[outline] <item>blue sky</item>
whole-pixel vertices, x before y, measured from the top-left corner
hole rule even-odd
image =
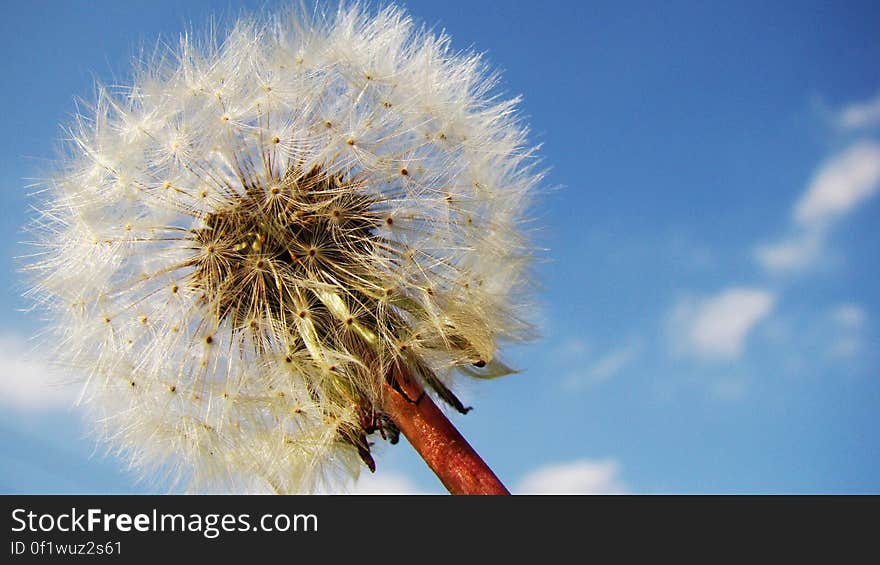
[[[880,7],[876,3],[642,2],[468,2],[406,2],[412,16],[452,35],[455,47],[480,49],[503,74],[503,91],[524,96],[523,109],[550,172],[535,210],[540,244],[548,250],[539,261],[541,340],[507,350],[508,361],[523,372],[497,381],[466,385],[463,394],[476,410],[454,421],[507,484],[519,492],[748,493],[880,493],[880,262],[880,40]],[[0,90],[0,248],[6,268],[0,272],[0,492],[164,492],[162,483],[138,482],[121,461],[96,448],[63,392],[45,388],[41,361],[21,357],[41,323],[26,307],[14,261],[28,213],[27,184],[50,166],[63,125],[75,110],[74,96],[90,99],[94,81],[125,77],[136,49],[206,22],[211,14],[237,14],[237,2],[4,2],[0,22],[3,86]],[[405,443],[379,453],[379,472],[360,487],[363,491],[441,492],[442,486]],[[263,2],[243,2],[241,8],[260,8]]]

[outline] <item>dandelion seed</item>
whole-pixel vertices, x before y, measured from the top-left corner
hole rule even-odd
[[[132,86],[101,90],[90,114],[76,117],[67,159],[48,188],[32,226],[41,253],[31,265],[32,296],[53,318],[58,358],[87,375],[84,399],[97,415],[105,438],[146,472],[162,469],[195,490],[306,492],[333,487],[335,478],[355,476],[362,466],[375,469],[373,433],[396,443],[399,431],[392,416],[416,407],[422,388],[461,412],[467,411],[452,390],[455,375],[489,378],[512,372],[496,358],[500,342],[527,339],[531,329],[520,309],[527,291],[528,246],[522,220],[539,177],[525,131],[515,117],[516,100],[503,101],[492,93],[494,82],[478,55],[453,52],[448,37],[419,31],[402,11],[392,6],[371,15],[356,5],[329,15],[287,15],[272,19],[242,19],[223,36],[198,44],[184,37],[175,49],[137,68]],[[412,404],[393,409],[389,390]]]

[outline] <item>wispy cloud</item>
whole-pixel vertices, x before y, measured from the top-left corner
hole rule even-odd
[[[831,226],[880,191],[880,144],[872,141],[859,141],[843,152],[833,157],[821,166],[808,187],[796,203],[792,211],[793,223],[790,229],[792,233],[779,242],[758,245],[755,250],[755,257],[766,270],[773,272],[794,270],[810,266],[823,255],[829,230]]]
[[[846,303],[835,307],[830,314],[835,336],[830,343],[830,353],[834,358],[856,359],[865,349],[865,328],[867,317],[865,310],[860,305],[853,303]]]
[[[876,126],[880,126],[880,92],[876,97],[871,100],[861,103],[856,103],[848,106],[839,113],[838,120],[838,124],[845,129],[858,129]]]
[[[689,299],[679,302],[671,313],[669,328],[676,353],[700,358],[717,359],[735,359],[742,355],[747,338],[754,327],[772,311],[776,301],[775,295],[769,291],[755,288],[731,287],[713,296],[700,300]]]
[[[876,193],[880,187],[880,144],[870,141],[863,141],[851,146],[847,150],[831,159],[820,168],[807,190],[797,203],[794,210],[795,219],[801,225],[808,227],[816,227],[844,215]]]
[[[431,494],[444,494],[440,491],[434,492],[430,492],[419,488],[410,478],[405,475],[393,472],[384,473],[378,472],[374,474],[364,472],[360,477],[349,492],[350,494],[363,495],[385,494],[402,495]]]
[[[564,381],[564,385],[568,388],[579,388],[587,386],[592,386],[607,382],[615,377],[636,360],[640,352],[641,347],[639,342],[632,341],[622,346],[614,349],[584,364],[583,370],[570,372]]]
[[[834,321],[845,328],[854,329],[859,329],[865,324],[867,317],[865,310],[859,305],[854,303],[846,303],[838,306],[833,309],[831,314]]]
[[[76,389],[68,383],[64,383],[59,375],[44,363],[36,360],[36,355],[28,355],[29,348],[24,339],[13,334],[0,334],[0,404],[21,411],[45,411],[69,408],[76,399]]]
[[[874,136],[876,127],[880,125],[880,92],[872,100],[851,105],[834,114],[836,124],[845,135],[856,134],[847,148],[829,158],[817,168],[809,184],[792,207],[786,235],[774,242],[763,242],[753,249],[755,260],[769,274],[791,276],[811,267],[829,265],[829,241],[834,228],[880,192],[880,144]],[[786,364],[798,372],[807,371],[818,363],[834,363],[837,368],[842,360],[854,367],[861,367],[870,362],[870,350],[866,346],[866,313],[862,306],[851,302],[814,312],[810,322],[803,321],[795,328],[786,331],[784,338],[776,337],[782,349],[797,349],[788,356]],[[777,327],[777,334],[786,326],[781,322]]]
[[[515,494],[618,494],[625,493],[627,489],[620,477],[620,465],[615,459],[594,460],[590,459],[580,459],[572,462],[546,465],[529,473],[520,481],[516,484],[512,490]]]
[[[755,250],[755,256],[760,264],[767,270],[775,272],[799,270],[813,264],[820,254],[824,246],[825,230],[807,230],[793,235],[781,241],[769,244],[759,244]]]

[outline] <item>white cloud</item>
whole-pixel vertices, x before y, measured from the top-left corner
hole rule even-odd
[[[759,245],[754,252],[756,260],[767,270],[773,272],[794,270],[808,267],[823,255],[829,228],[832,224],[874,195],[880,188],[880,144],[864,141],[853,145],[827,162],[818,170],[808,188],[799,199],[792,212],[796,225],[794,234],[779,242]]]
[[[567,338],[554,348],[554,357],[558,358],[566,362],[576,360],[580,360],[588,354],[590,349],[588,342],[584,337],[578,336]]]
[[[375,473],[370,473],[366,472],[362,473],[350,491],[350,494],[363,495],[374,495],[378,494],[399,495],[434,494],[441,494],[439,493],[431,493],[419,488],[406,476],[398,473],[390,472],[384,473],[380,470]]]
[[[838,121],[840,126],[846,129],[852,129],[865,128],[880,125],[880,92],[874,99],[866,102],[853,104],[843,109],[840,113]]]
[[[541,467],[527,474],[512,490],[515,494],[618,494],[626,492],[626,488],[620,478],[619,464],[613,459],[594,460],[586,459],[581,459],[569,463],[553,464]]]
[[[839,358],[855,359],[865,351],[865,343],[864,328],[867,318],[866,312],[860,305],[853,303],[846,303],[838,306],[831,311],[830,317],[836,328],[836,338],[831,341],[829,353],[834,357]]]
[[[805,193],[795,206],[794,215],[798,223],[805,226],[813,226],[823,224],[846,213],[873,195],[880,187],[880,144],[864,141],[852,146],[841,154],[833,158],[819,170]]]
[[[820,231],[807,231],[780,242],[771,244],[763,244],[758,246],[755,251],[755,255],[760,264],[768,271],[787,271],[799,269],[806,267],[813,263],[821,253],[824,242],[824,230]]]
[[[420,488],[406,475],[384,468],[380,468],[374,474],[362,469],[356,481],[347,485],[341,484],[334,487],[329,487],[319,490],[316,494],[385,495],[409,495],[446,494],[445,490],[428,491]]]
[[[635,360],[639,353],[640,347],[638,343],[632,342],[609,352],[600,357],[587,367],[584,371],[571,373],[563,383],[570,388],[576,388],[587,385],[597,385],[608,381],[612,379]]]
[[[776,302],[775,294],[765,290],[750,288],[732,287],[698,303],[688,302],[680,303],[673,311],[670,328],[679,353],[710,358],[737,358],[742,354],[748,335],[756,325],[770,313]]]
[[[842,336],[831,343],[829,347],[829,354],[833,357],[853,360],[863,353],[863,343],[859,336]]]
[[[594,383],[604,382],[612,378],[633,361],[637,353],[637,347],[630,345],[611,352],[602,357],[588,369],[588,377]]]
[[[76,400],[76,388],[68,383],[63,383],[60,377],[44,363],[36,360],[36,355],[25,355],[29,348],[22,338],[9,334],[0,334],[0,404],[22,411],[44,411],[69,408]]]
[[[858,329],[862,327],[866,320],[867,316],[863,308],[857,304],[851,303],[838,305],[832,312],[832,319],[841,326],[852,329]]]

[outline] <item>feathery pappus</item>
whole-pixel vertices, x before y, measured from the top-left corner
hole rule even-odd
[[[525,227],[530,197],[542,177],[517,112],[518,101],[493,94],[497,81],[479,55],[453,51],[448,37],[419,29],[403,11],[393,6],[372,12],[355,5],[328,14],[295,12],[241,19],[223,33],[197,41],[188,36],[137,65],[130,85],[99,88],[95,103],[74,120],[59,171],[42,189],[31,226],[36,251],[28,260],[32,297],[49,318],[54,355],[84,378],[82,401],[93,413],[102,437],[145,472],[161,470],[193,490],[301,492],[334,488],[334,479],[355,476],[363,466],[375,469],[371,443],[377,436],[396,442],[399,431],[382,409],[383,382],[393,370],[406,371],[434,396],[460,412],[468,411],[453,391],[455,374],[488,379],[512,372],[496,357],[501,343],[530,337],[526,305],[531,248]]]

